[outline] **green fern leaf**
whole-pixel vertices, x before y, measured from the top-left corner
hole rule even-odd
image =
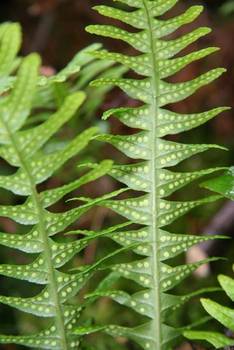
[[[76,92],[69,95],[63,102],[60,108],[53,113],[45,122],[33,127],[26,127],[27,119],[31,116],[40,85],[39,69],[40,65],[40,59],[38,55],[32,54],[23,59],[16,76],[10,77],[11,69],[15,63],[20,41],[20,30],[18,25],[12,24],[0,26],[0,51],[1,77],[10,83],[0,99],[0,156],[13,168],[10,175],[0,175],[0,187],[10,191],[21,198],[22,205],[0,205],[0,216],[9,218],[22,225],[17,225],[17,233],[0,232],[0,244],[6,247],[18,250],[25,253],[36,255],[31,263],[21,265],[5,264],[0,265],[0,274],[6,276],[41,285],[43,290],[38,294],[27,298],[8,296],[0,296],[0,303],[41,318],[48,318],[46,329],[35,334],[29,335],[0,335],[0,344],[13,343],[33,348],[65,350],[77,348],[79,344],[79,337],[74,334],[74,329],[83,307],[70,304],[70,299],[76,295],[94,273],[99,269],[104,269],[108,263],[108,259],[119,252],[112,253],[92,266],[87,266],[80,271],[60,271],[60,269],[95,238],[100,237],[103,233],[96,234],[79,240],[58,241],[52,237],[64,231],[82,215],[95,205],[111,199],[115,195],[123,191],[118,191],[97,199],[84,199],[84,204],[63,213],[53,213],[48,208],[73,190],[110,172],[112,165],[112,161],[104,161],[95,168],[87,172],[78,179],[60,187],[40,192],[37,186],[49,178],[70,159],[82,151],[97,133],[97,128],[89,128],[81,133],[71,141],[58,150],[49,151],[44,147],[63,125],[71,119],[84,102],[86,95],[82,92]],[[77,58],[75,66],[71,65],[67,72],[63,72],[63,80],[67,74],[76,71]],[[56,82],[52,79],[47,81],[45,87]],[[120,252],[129,248],[123,247]],[[8,58],[4,57],[8,50]]]
[[[183,25],[191,22],[197,18],[202,10],[202,6],[194,6],[178,17],[163,21],[160,17],[174,6],[179,0],[117,0],[127,6],[124,10],[105,6],[96,6],[95,9],[101,14],[122,21],[138,30],[129,31],[112,25],[91,25],[86,30],[91,33],[124,41],[140,52],[138,55],[132,56],[101,50],[91,53],[94,57],[119,63],[139,74],[142,79],[136,79],[109,77],[95,80],[92,85],[98,87],[116,85],[132,98],[141,102],[141,106],[136,108],[118,108],[105,112],[103,118],[108,119],[112,114],[126,125],[141,131],[126,136],[120,135],[98,135],[96,139],[109,143],[129,157],[139,161],[129,165],[114,165],[110,173],[113,177],[126,185],[130,189],[146,193],[138,197],[116,200],[107,200],[103,202],[104,206],[111,209],[132,222],[142,226],[138,229],[120,231],[109,237],[124,247],[130,247],[133,243],[137,244],[132,250],[144,258],[129,263],[110,266],[110,269],[119,275],[136,282],[141,286],[141,291],[131,296],[125,292],[106,289],[91,294],[91,299],[100,296],[107,296],[147,317],[149,321],[133,329],[115,325],[97,328],[87,327],[76,329],[79,334],[88,334],[98,330],[102,330],[114,336],[124,336],[136,342],[144,349],[170,350],[184,330],[171,327],[167,315],[190,296],[175,296],[167,294],[170,290],[206,261],[173,267],[167,264],[166,260],[181,253],[204,238],[188,235],[170,233],[164,227],[197,206],[211,202],[222,197],[214,196],[191,202],[175,202],[165,198],[194,180],[223,169],[219,168],[203,170],[192,173],[177,173],[167,169],[178,164],[189,157],[214,148],[225,149],[216,145],[205,145],[184,144],[168,141],[162,138],[170,134],[183,132],[203,124],[227,109],[227,107],[217,108],[207,112],[182,115],[168,110],[165,106],[185,99],[204,86],[212,82],[226,71],[221,68],[214,69],[190,81],[172,84],[164,80],[178,72],[192,62],[203,58],[215,52],[218,48],[208,48],[179,57],[174,57],[189,45],[210,32],[210,28],[199,28],[181,37],[171,40],[164,37],[174,32]]]

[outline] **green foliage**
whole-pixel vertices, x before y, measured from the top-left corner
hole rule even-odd
[[[217,320],[228,329],[234,333],[234,310],[227,307],[219,304],[209,299],[201,299],[201,302],[204,308],[213,318]],[[233,167],[228,169],[224,174],[216,178],[207,181],[202,184],[205,188],[218,193],[229,199],[234,200],[234,180]],[[216,332],[196,331],[190,331],[183,334],[190,339],[199,340],[205,340],[209,342],[216,348],[220,348],[229,345],[234,345],[234,339],[231,339],[221,334]],[[234,302],[234,279],[224,275],[220,275],[218,278],[220,284],[222,288],[230,299]]]
[[[170,314],[194,295],[178,296],[168,293],[172,289],[201,265],[211,259],[187,265],[173,266],[166,261],[180,254],[193,245],[215,237],[203,237],[169,232],[168,225],[197,206],[215,201],[220,196],[211,196],[199,200],[182,202],[174,201],[167,197],[194,180],[215,172],[221,168],[203,170],[192,173],[179,173],[166,169],[178,164],[189,157],[211,149],[223,149],[219,146],[203,144],[182,144],[164,139],[167,135],[190,130],[208,121],[227,109],[226,107],[218,108],[206,112],[183,115],[172,112],[165,106],[185,99],[202,87],[217,79],[225,70],[221,68],[214,69],[190,81],[172,84],[165,80],[190,64],[215,52],[218,48],[209,48],[178,57],[177,54],[189,45],[210,32],[209,28],[200,28],[179,38],[167,40],[166,36],[174,32],[183,25],[191,22],[197,18],[202,10],[202,6],[194,6],[178,17],[163,21],[160,17],[176,4],[178,0],[117,0],[127,6],[123,10],[106,6],[96,6],[95,9],[101,14],[121,21],[137,29],[129,31],[110,25],[92,25],[87,28],[88,32],[124,41],[141,53],[131,56],[99,50],[93,53],[94,57],[121,63],[139,75],[142,79],[108,77],[96,80],[92,85],[98,87],[115,84],[131,97],[141,102],[140,107],[112,109],[104,114],[104,120],[113,115],[128,127],[141,130],[130,135],[100,135],[96,139],[109,143],[129,157],[138,161],[130,164],[115,165],[110,173],[116,179],[126,185],[128,190],[135,190],[144,194],[125,199],[107,200],[103,204],[140,227],[122,230],[111,236],[107,235],[125,248],[130,249],[138,255],[138,259],[132,262],[115,264],[109,267],[120,276],[135,282],[140,286],[140,291],[132,295],[121,290],[102,288],[91,294],[91,299],[106,296],[140,314],[146,321],[135,328],[113,325],[90,327],[79,327],[76,331],[80,336],[102,330],[113,336],[123,336],[133,340],[144,349],[168,350],[175,346],[177,340],[184,328],[175,328],[170,323]],[[190,329],[192,325],[185,328]]]
[[[222,175],[218,177],[205,182],[201,185],[206,188],[210,190],[220,194],[225,197],[229,199],[234,200],[234,167],[231,167]]]
[[[20,46],[20,27],[16,24],[8,24],[0,26],[0,57],[1,85],[0,112],[0,156],[11,168],[11,174],[0,176],[0,187],[13,193],[18,205],[0,205],[0,216],[13,220],[16,224],[17,233],[0,232],[0,245],[20,251],[31,257],[26,264],[0,264],[0,275],[9,277],[36,284],[42,287],[39,294],[27,298],[18,296],[0,296],[0,302],[37,317],[48,319],[45,329],[35,334],[18,336],[14,335],[0,335],[0,343],[14,343],[32,348],[49,349],[70,349],[77,348],[79,341],[78,336],[74,334],[73,330],[82,309],[80,305],[73,305],[70,301],[79,291],[97,268],[98,263],[92,267],[86,267],[77,272],[71,272],[64,265],[68,262],[90,242],[92,237],[76,240],[57,238],[58,234],[67,230],[69,226],[78,220],[81,215],[105,198],[94,200],[84,198],[85,203],[73,209],[66,208],[65,212],[52,212],[49,208],[69,193],[83,185],[100,177],[110,171],[112,165],[112,161],[104,161],[94,170],[89,171],[78,179],[60,187],[47,190],[39,190],[38,185],[48,179],[68,161],[84,149],[97,132],[95,127],[87,129],[58,149],[48,151],[46,146],[50,140],[75,114],[85,100],[85,93],[76,91],[65,98],[59,109],[56,108],[44,122],[32,127],[27,127],[26,120],[36,112],[35,105],[42,85],[46,87],[61,79],[62,81],[70,74],[77,70],[77,66],[72,64],[61,73],[52,78],[43,78],[39,77],[40,59],[37,54],[32,54],[19,61],[16,56]],[[16,75],[9,74],[18,67]],[[112,194],[108,194],[106,199],[111,198]]]
[[[225,328],[230,330],[230,331],[234,332],[234,310],[228,307],[222,305],[209,299],[201,299],[201,302],[204,308],[212,317],[220,322]],[[183,334],[188,338],[195,340],[205,340],[212,344],[216,349],[224,347],[230,345],[234,345],[234,339],[229,338],[221,333],[204,331],[188,331]],[[220,284],[222,288],[230,299],[234,302],[234,279],[224,275],[220,275],[218,279]]]
[[[222,14],[226,16],[231,15],[233,15],[234,11],[234,5],[232,1],[226,1],[220,8],[221,15]]]
[[[211,31],[207,28],[200,28],[179,38],[168,40],[167,36],[198,17],[202,10],[202,6],[194,6],[180,16],[167,20],[160,19],[179,0],[119,0],[125,10],[104,6],[95,7],[99,13],[121,21],[139,30],[129,31],[108,25],[87,27],[89,32],[125,41],[138,51],[139,55],[131,56],[108,52],[96,44],[77,54],[69,65],[54,76],[45,78],[39,75],[40,59],[35,53],[25,58],[16,57],[22,40],[18,24],[7,24],[0,26],[0,156],[11,168],[11,174],[0,174],[0,187],[14,194],[17,205],[0,205],[0,216],[15,221],[18,233],[0,232],[0,244],[8,248],[19,250],[25,256],[30,257],[24,265],[0,264],[0,274],[41,286],[39,294],[30,297],[10,296],[0,296],[1,303],[46,320],[43,330],[31,335],[0,335],[0,343],[14,343],[32,348],[66,350],[75,348],[92,349],[85,342],[85,335],[101,331],[115,337],[122,336],[132,340],[145,350],[170,350],[184,331],[191,336],[191,329],[207,320],[184,327],[172,325],[169,320],[172,313],[193,297],[218,290],[214,288],[200,290],[183,295],[175,295],[172,289],[202,264],[216,259],[207,259],[193,264],[177,265],[167,261],[182,253],[195,244],[223,237],[217,236],[202,237],[181,233],[172,233],[168,226],[193,208],[220,199],[219,195],[186,202],[173,201],[169,196],[193,181],[223,169],[219,168],[180,173],[167,169],[196,154],[212,149],[225,149],[217,145],[197,144],[185,144],[169,141],[163,137],[193,129],[215,117],[228,107],[217,108],[206,112],[183,115],[171,111],[165,106],[185,99],[220,76],[226,70],[214,69],[191,81],[171,84],[167,79],[194,61],[201,59],[215,52],[218,48],[208,48],[182,56],[176,56],[187,46]],[[88,128],[73,139],[54,147],[51,142],[57,132],[76,115],[83,117],[84,124],[99,106],[106,93],[114,85],[118,86],[130,96],[141,102],[137,108],[116,108],[104,113],[104,121],[113,115],[127,126],[141,131],[125,135],[97,134],[97,128]],[[92,169],[78,179],[60,187],[46,190],[40,185],[57,173],[66,162],[85,149],[89,142],[93,139],[109,143],[135,161],[130,164],[117,164],[113,166],[112,161],[104,161],[100,164],[85,164]],[[135,312],[141,321],[133,328],[114,324],[94,325],[88,321],[81,326],[82,310],[101,297],[107,297]],[[52,211],[51,207],[71,192],[107,173],[124,184],[124,188],[96,199],[86,198],[73,198],[80,205],[60,213]],[[100,231],[75,230],[69,227],[85,213],[96,205],[106,207],[125,217],[128,221]],[[67,264],[96,238],[108,238],[117,243],[120,247],[92,264],[69,270]],[[77,304],[74,298],[82,289],[95,272],[104,270],[111,271],[94,290],[85,296],[84,301]],[[224,313],[217,318],[222,324],[226,314],[231,317],[233,311],[203,299],[203,304],[209,313],[214,316],[214,309]],[[132,293],[112,287],[122,277],[138,284],[138,292]],[[221,284],[231,298],[230,279],[221,276]],[[134,261],[121,262],[117,255],[131,251]],[[142,78],[120,78],[127,69],[131,69]],[[124,199],[113,200],[113,197],[123,193]],[[129,190],[137,191],[138,195],[127,195]],[[114,62],[121,63],[124,67],[112,66]],[[88,82],[96,77],[91,87],[87,87]],[[79,240],[73,240],[74,234],[82,236]],[[85,103],[85,96],[91,96],[90,102]],[[46,113],[39,112],[42,107],[46,108]]]
[[[34,102],[34,107],[46,106],[50,108],[60,107],[68,95],[79,90],[86,92],[87,99],[81,107],[78,113],[83,120],[83,124],[90,119],[101,105],[107,92],[112,88],[112,86],[96,89],[90,87],[89,84],[94,78],[98,77],[100,78],[110,74],[119,78],[125,70],[121,67],[113,67],[113,62],[105,61],[101,62],[90,55],[91,52],[101,48],[101,44],[93,44],[77,53],[68,65],[55,75],[48,78],[43,76],[39,80],[39,84],[38,95]]]

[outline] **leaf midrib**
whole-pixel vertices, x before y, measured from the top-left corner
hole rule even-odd
[[[151,169],[152,175],[151,174],[152,185],[151,189],[152,203],[152,230],[155,235],[155,243],[152,244],[153,258],[153,279],[155,283],[154,286],[155,302],[154,309],[156,312],[154,319],[155,327],[155,331],[153,335],[155,339],[156,349],[161,350],[162,338],[161,304],[160,278],[160,261],[159,246],[160,242],[159,231],[157,223],[158,210],[157,195],[157,185],[159,178],[156,163],[156,159],[161,155],[158,152],[158,144],[157,131],[158,117],[159,107],[157,103],[158,90],[158,86],[159,80],[157,73],[156,58],[156,49],[155,40],[153,36],[153,26],[152,19],[150,15],[146,0],[143,0],[144,9],[147,18],[148,26],[148,30],[150,37],[150,50],[152,73],[152,84],[153,90],[151,106],[152,108],[152,137],[153,141],[152,150]]]
[[[42,240],[43,240],[44,250],[43,250],[45,257],[48,269],[48,275],[49,287],[52,294],[55,307],[56,316],[55,317],[56,326],[57,326],[58,335],[60,335],[61,343],[61,350],[69,350],[68,347],[65,327],[64,324],[64,320],[62,306],[59,299],[58,290],[58,286],[56,278],[56,271],[53,266],[52,252],[51,252],[49,240],[46,230],[46,227],[44,217],[44,209],[40,199],[40,196],[37,190],[34,179],[30,172],[27,162],[24,158],[20,151],[20,144],[19,146],[17,140],[12,133],[7,123],[0,117],[8,136],[14,150],[18,157],[21,167],[24,171],[30,183],[32,194],[32,198],[35,204],[38,216],[38,225]]]

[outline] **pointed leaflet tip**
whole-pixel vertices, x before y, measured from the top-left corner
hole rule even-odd
[[[92,9],[93,10],[98,12],[99,13],[100,13],[100,9],[101,9],[105,6],[101,5],[95,5],[97,6],[93,6]]]
[[[94,28],[92,28],[97,26],[94,25],[90,25],[85,27],[85,31],[91,34],[95,33],[93,31]]]
[[[188,19],[189,19],[190,16],[192,20],[195,20],[204,10],[204,6],[200,5],[194,5],[196,6],[191,6],[185,13]]]
[[[204,308],[205,308],[205,307],[210,300],[206,298],[201,298],[200,300]]]
[[[40,56],[36,53],[32,53],[28,55],[24,60],[22,65],[26,65],[26,64],[31,62],[32,65],[38,65],[38,67],[41,63],[41,59]]]
[[[213,149],[214,148],[219,149],[224,151],[228,151],[230,150],[226,147],[218,145],[214,145]]]
[[[212,32],[212,29],[209,27],[204,27],[206,26],[202,27],[201,27],[196,30],[198,31],[204,35],[208,34]]]
[[[223,110],[220,112],[226,112],[224,111],[232,110],[232,107],[226,106],[222,107],[219,108]],[[227,70],[226,69],[226,71],[227,71]]]
[[[222,49],[219,47],[209,47],[208,46],[207,51],[209,48],[210,52],[209,54],[211,54],[219,51]]]
[[[222,288],[231,300],[234,301],[234,279],[231,278],[231,277],[223,275],[219,275],[218,278],[218,280]]]
[[[197,13],[202,13],[204,10],[204,6],[202,5],[196,5],[192,7],[195,11],[196,8]]]

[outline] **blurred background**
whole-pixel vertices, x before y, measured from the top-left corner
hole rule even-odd
[[[33,0],[1,0],[0,5],[0,22],[11,21],[21,22],[24,38],[21,54],[25,55],[33,51],[37,51],[41,54],[43,62],[43,74],[51,74],[62,69],[78,51],[95,42],[101,42],[106,47],[114,51],[120,50],[131,55],[131,49],[123,43],[95,37],[85,32],[85,25],[99,23],[111,23],[108,19],[102,18],[91,9],[96,4],[110,4],[110,0]],[[194,63],[174,77],[173,81],[187,81],[211,68],[222,66],[227,68],[228,72],[218,81],[209,86],[202,89],[193,97],[171,107],[176,112],[189,113],[207,110],[217,106],[233,106],[234,72],[234,0],[205,0],[200,2],[205,6],[205,10],[196,23],[182,28],[179,32],[179,36],[198,25],[211,27],[214,31],[208,36],[203,38],[193,45],[193,49],[209,46],[220,46],[221,51],[201,61]],[[187,143],[216,143],[221,144],[229,148],[231,152],[211,151],[182,163],[182,169],[188,171],[197,169],[234,164],[234,124],[233,111],[228,111],[208,124],[191,131],[169,139]],[[187,232],[192,234],[209,233],[234,234],[234,207],[230,202],[222,201],[203,208],[197,208],[187,215],[185,219],[178,220],[171,229],[177,232]],[[207,254],[216,254],[227,257],[231,261],[214,263],[186,281],[176,292],[181,293],[191,289],[191,285],[195,287],[216,285],[216,277],[219,272],[231,275],[231,265],[233,261],[234,243],[220,241],[217,246],[207,245],[200,249],[191,252],[186,257],[179,257],[178,262],[182,263],[184,258],[188,260],[202,257]],[[101,93],[97,105],[82,116],[85,125],[98,124],[105,130],[109,129],[116,134],[125,134],[130,131],[113,118],[109,124],[99,121],[103,111],[112,107],[131,105],[137,104],[115,88],[111,93],[107,91],[105,98]],[[108,300],[103,299],[86,311],[86,315],[101,323],[106,323],[110,319],[125,325],[134,325],[136,321],[136,315],[125,309],[113,304]],[[37,326],[31,324],[31,318],[24,314],[11,311],[6,307],[0,307],[0,332],[7,332],[32,331]],[[118,222],[118,218],[108,211],[100,209],[89,214],[78,223],[79,227],[91,229],[99,229],[103,226]],[[115,343],[112,338],[94,335],[87,341],[91,344],[95,344],[95,350],[139,350],[136,346],[123,339],[117,339]],[[76,264],[90,263],[98,256],[104,255],[106,251],[113,249],[114,242],[106,241],[104,245],[97,242],[88,248],[81,257],[77,258]],[[171,321],[184,325],[202,316],[204,311],[194,301],[178,313]],[[121,154],[109,146],[90,147],[84,159],[96,158],[100,160],[106,157],[113,158],[119,163],[126,162]],[[118,188],[118,184],[109,178],[105,178],[82,190],[87,195],[95,197],[105,192]],[[197,198],[203,194],[203,190],[197,189],[192,185],[177,194],[172,198],[179,200],[186,198],[192,199]],[[178,14],[191,5],[200,1],[183,0],[171,11],[170,16]],[[7,294],[8,289],[17,288],[13,281],[4,279],[4,283],[0,280],[2,294]],[[179,346],[179,350],[204,349],[208,347],[194,347],[190,344],[186,343]],[[8,221],[1,221],[1,230],[13,230]],[[1,262],[8,262],[13,257],[4,252],[1,258]],[[23,349],[23,347],[12,346],[0,346],[0,349]],[[73,124],[71,128],[66,131],[68,136],[74,128],[80,130],[80,125]],[[223,295],[217,294],[217,300],[228,302]],[[67,167],[63,175],[65,179],[69,178],[69,168]],[[91,290],[97,281],[92,281],[89,287]],[[211,323],[210,326],[213,331],[218,325]],[[131,286],[128,290],[134,291],[135,286]],[[89,91],[91,97],[93,91]]]

